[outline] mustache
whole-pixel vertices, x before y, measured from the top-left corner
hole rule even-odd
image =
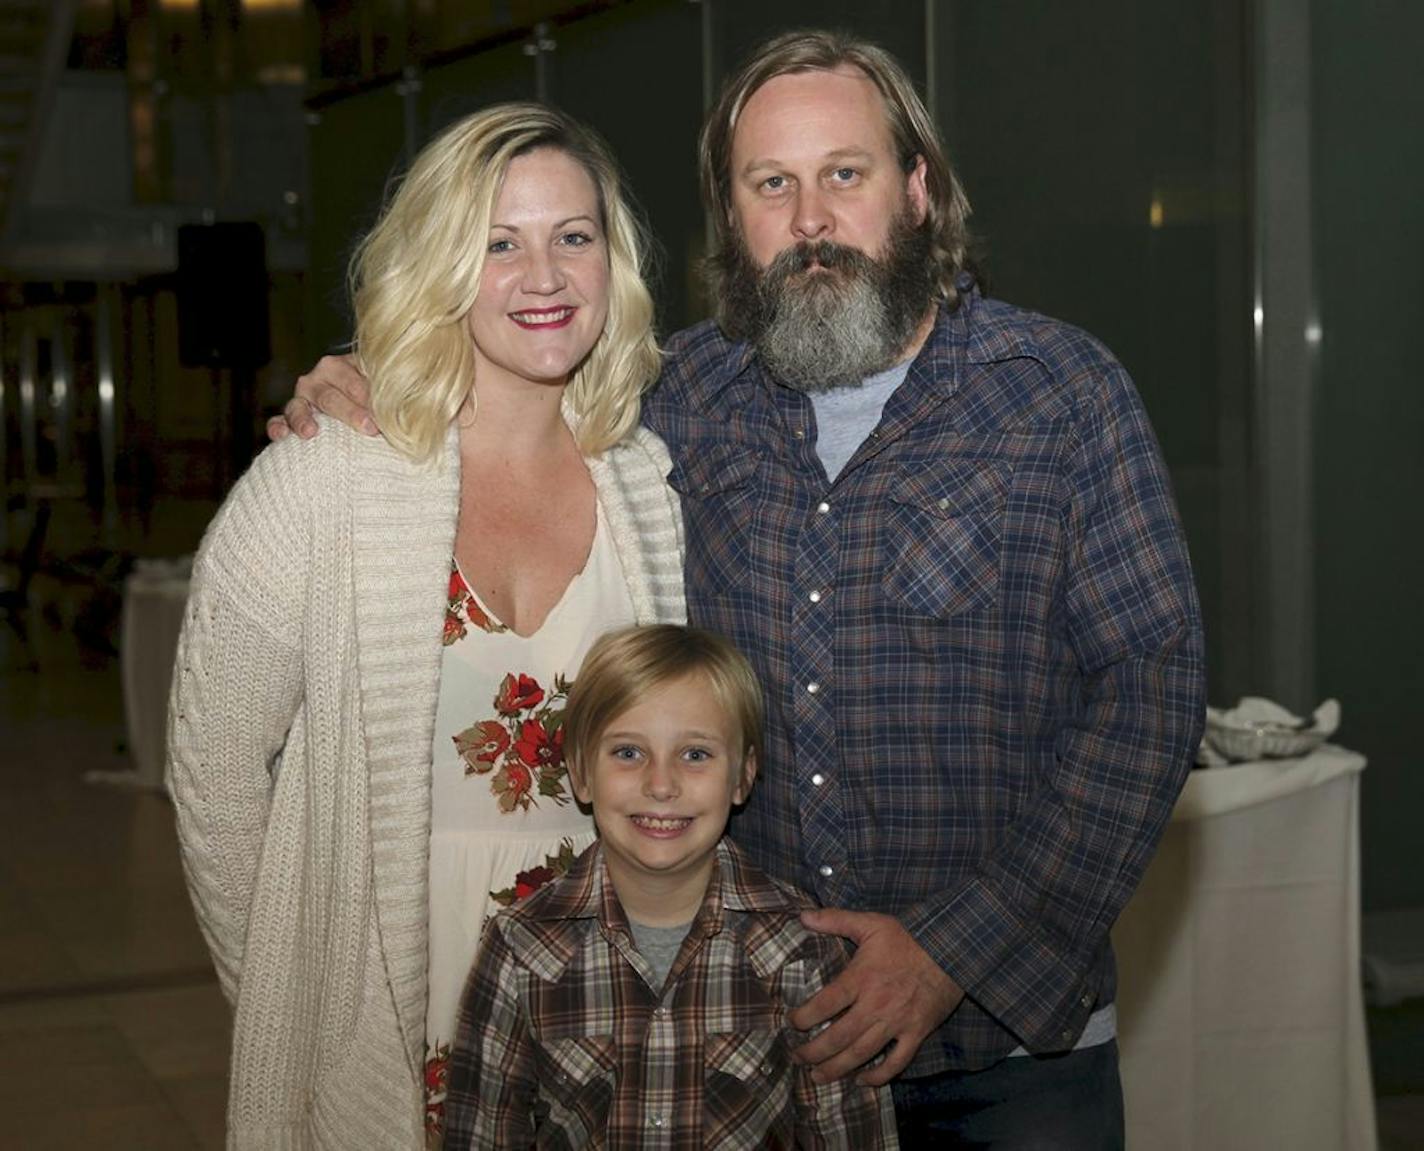
[[[827,240],[817,241],[801,241],[779,253],[766,268],[762,278],[769,279],[783,278],[818,266],[827,270],[863,271],[875,265],[873,259],[860,249]]]

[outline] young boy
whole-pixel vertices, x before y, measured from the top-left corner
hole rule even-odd
[[[731,809],[745,800],[756,773],[762,722],[761,690],[746,659],[720,637],[679,626],[624,629],[601,639],[586,656],[564,713],[564,747],[575,795],[592,808],[601,839],[578,858],[567,875],[492,920],[466,991],[449,1081],[445,1151],[469,1148],[843,1148],[859,1150],[897,1147],[890,1093],[845,1080],[819,1084],[789,1054],[803,1036],[789,1028],[785,1015],[831,980],[846,960],[842,941],[804,929],[798,915],[811,901],[753,868],[723,834]]]

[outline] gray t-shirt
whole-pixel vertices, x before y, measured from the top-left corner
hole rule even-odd
[[[817,421],[817,451],[829,478],[834,480],[857,449],[879,422],[884,404],[907,376],[912,361],[908,360],[885,371],[866,378],[857,385],[809,394]]]
[[[629,923],[636,949],[649,963],[655,975],[655,988],[660,989],[665,982],[669,971],[691,926],[691,922],[670,927],[657,927],[639,923],[630,919]]]

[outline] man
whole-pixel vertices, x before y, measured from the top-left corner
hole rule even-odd
[[[718,319],[677,335],[644,418],[668,443],[686,520],[689,620],[734,639],[767,684],[766,775],[730,832],[760,866],[813,892],[826,909],[806,916],[809,926],[853,940],[857,953],[844,973],[791,1017],[798,1027],[831,1024],[800,1050],[821,1076],[893,1083],[903,1143],[1106,1148],[1123,1143],[1113,1015],[1115,972],[1107,933],[1146,867],[1187,772],[1204,711],[1201,625],[1186,551],[1159,451],[1131,383],[1109,353],[1081,331],[980,297],[965,262],[967,202],[904,69],[878,47],[816,31],[769,41],[727,83],[701,137],[702,186],[717,240],[710,262]],[[286,410],[298,432],[311,422],[306,401],[354,420],[365,414],[321,381],[328,377],[360,396],[348,367],[326,360]]]

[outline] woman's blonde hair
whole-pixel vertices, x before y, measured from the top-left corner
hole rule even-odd
[[[556,109],[532,103],[507,103],[490,107],[454,123],[419,153],[372,229],[353,254],[348,279],[356,319],[353,351],[370,383],[372,412],[388,441],[411,458],[428,462],[438,457],[449,425],[470,393],[475,374],[473,347],[465,322],[479,290],[492,211],[511,160],[544,147],[565,153],[585,169],[595,185],[610,264],[608,314],[604,331],[571,379],[565,396],[581,451],[592,456],[621,440],[638,422],[641,392],[655,379],[661,361],[652,330],[653,302],[642,277],[646,234],[623,192],[617,165],[606,145],[591,130]]]

